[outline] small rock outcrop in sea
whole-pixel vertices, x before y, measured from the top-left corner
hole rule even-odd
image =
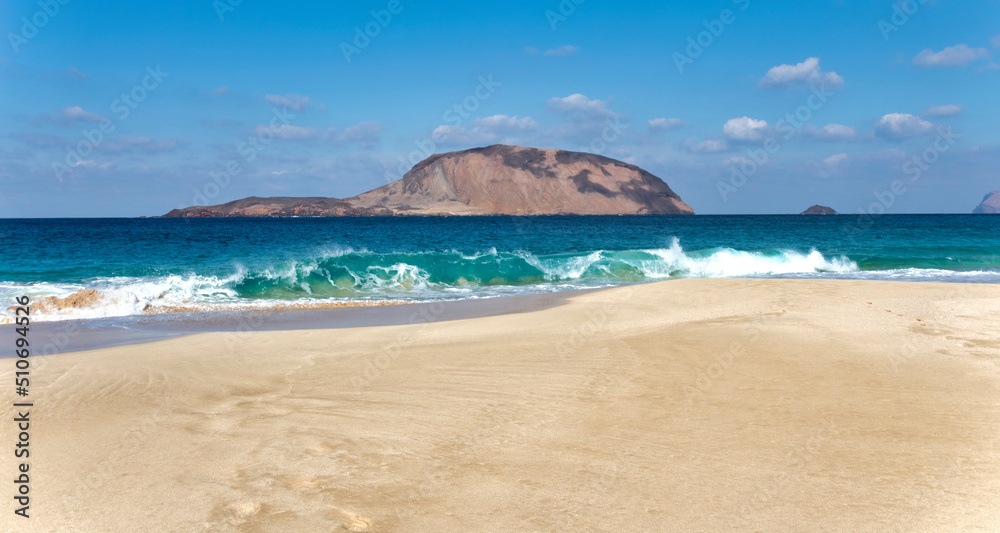
[[[801,213],[799,214],[806,215],[838,215],[837,211],[829,207],[825,206],[818,205],[814,205],[809,208]]]
[[[983,200],[973,211],[974,214],[1000,214],[1000,190],[999,190],[988,193]]]
[[[165,217],[277,217],[298,216],[543,215],[694,214],[693,210],[662,180],[637,166],[594,154],[499,145],[435,155],[418,164],[397,181],[351,198],[249,198],[215,206],[195,207],[171,211]]]

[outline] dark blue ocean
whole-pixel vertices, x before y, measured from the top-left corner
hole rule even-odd
[[[782,277],[1000,283],[1000,215],[889,215],[874,217],[842,216],[686,216],[212,219],[1,219],[0,229],[0,299],[10,302],[15,295],[28,294],[37,302],[48,296],[63,298],[83,290],[96,290],[78,303],[41,309],[40,320],[138,315],[192,309],[234,309],[353,300],[426,300],[479,298],[597,287],[689,277]]]

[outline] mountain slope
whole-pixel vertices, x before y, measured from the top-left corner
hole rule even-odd
[[[483,215],[542,215],[693,214],[693,210],[661,179],[636,166],[594,154],[499,145],[436,155],[419,163],[400,180],[354,197],[341,200],[332,198],[249,198],[217,206],[197,207],[171,211],[166,217],[301,216]]]
[[[974,209],[973,213],[978,214],[1000,214],[1000,189],[987,194],[979,206]]]

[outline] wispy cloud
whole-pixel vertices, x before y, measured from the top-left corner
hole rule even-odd
[[[500,114],[488,117],[479,118],[473,121],[471,130],[463,126],[443,125],[435,129],[432,138],[444,144],[480,144],[502,142],[512,142],[516,135],[536,130],[538,126],[537,122],[530,117],[520,117]]]
[[[601,100],[591,99],[581,93],[577,93],[569,96],[560,98],[558,97],[551,98],[548,102],[548,108],[552,111],[558,113],[571,115],[580,118],[602,119],[613,118],[620,116],[608,107],[608,102]]]
[[[698,142],[693,139],[689,139],[682,144],[692,153],[715,153],[728,151],[730,149],[728,143],[724,140],[718,140],[710,139]]]
[[[954,116],[963,113],[965,108],[963,106],[954,104],[942,105],[937,106],[933,105],[929,106],[923,114],[926,117],[941,117]]]
[[[89,112],[78,106],[69,106],[60,110],[60,115],[65,119],[72,121],[92,122],[93,123],[100,122],[106,118],[96,113]]]
[[[260,136],[269,136],[273,134],[274,138],[289,140],[306,140],[318,138],[320,133],[317,129],[286,124],[279,127],[281,128],[274,128],[264,125],[257,126],[253,131],[254,134]]]
[[[816,128],[808,125],[802,129],[803,135],[824,141],[839,141],[853,139],[856,135],[856,130],[851,127],[839,124],[829,124],[820,128]]]
[[[347,127],[341,134],[335,136],[337,141],[357,144],[367,148],[371,148],[380,144],[381,140],[381,135],[383,127],[381,123],[375,122],[364,122]]]
[[[972,48],[964,44],[944,48],[941,52],[935,52],[930,49],[926,49],[920,52],[913,60],[914,65],[922,67],[949,67],[966,66],[976,61],[990,58],[990,52],[985,48]]]
[[[648,121],[649,129],[655,131],[668,131],[683,128],[685,124],[682,119],[674,118],[657,118]]]
[[[266,95],[265,99],[275,107],[279,107],[286,108],[297,111],[301,111],[311,106],[312,102],[308,96],[293,94],[287,94],[283,95]]]
[[[846,153],[839,153],[828,157],[823,160],[823,164],[824,163],[829,166],[835,166],[848,160],[849,158]]]
[[[779,65],[771,68],[759,84],[764,89],[803,89],[812,85],[820,87],[826,90],[833,90],[843,87],[845,80],[835,72],[824,72],[820,67],[820,58],[812,57],[800,63],[794,65],[786,64]]]
[[[546,50],[543,55],[552,57],[553,56],[558,56],[556,57],[573,55],[579,51],[578,47],[571,45],[565,45],[560,47],[552,49]]]

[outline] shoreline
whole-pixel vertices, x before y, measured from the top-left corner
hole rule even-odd
[[[331,330],[439,322],[530,312],[560,305],[575,295],[617,288],[612,287],[599,289],[583,289],[487,298],[424,302],[394,302],[383,305],[354,305],[304,307],[268,308],[256,310],[187,312],[42,322],[31,323],[33,335],[43,339],[39,353],[46,355],[64,354],[122,346],[131,346],[207,333],[240,334],[255,331]],[[14,341],[13,324],[0,325],[0,345],[11,345]],[[14,358],[13,352],[0,354],[0,360]]]
[[[1000,526],[1000,342],[993,333],[1000,318],[1000,286],[805,280],[714,279],[627,286],[575,295],[555,305],[477,318],[356,328],[215,333],[31,359],[31,471],[32,519],[18,524],[24,531],[144,531],[151,527],[180,531],[582,531],[682,529],[688,531],[991,531]],[[3,455],[0,471],[14,472],[13,455]],[[13,363],[0,370],[0,380],[14,379]],[[17,417],[8,403],[0,417]]]
[[[970,291],[975,287],[986,286],[1000,287],[1000,283],[973,283],[942,281],[886,280],[879,279],[749,278],[681,278],[621,284],[616,286],[464,299],[412,302],[394,300],[386,302],[306,305],[292,304],[286,306],[232,310],[190,311],[39,322],[31,323],[35,335],[45,339],[39,352],[43,355],[54,355],[124,346],[131,346],[207,333],[238,334],[256,331],[336,330],[450,321],[529,312],[563,305],[578,295],[665,283],[686,282],[711,282],[715,280],[836,283],[909,284],[949,287]],[[8,323],[0,324],[0,343],[12,343],[15,337]],[[13,358],[14,354],[2,353],[0,360]]]

